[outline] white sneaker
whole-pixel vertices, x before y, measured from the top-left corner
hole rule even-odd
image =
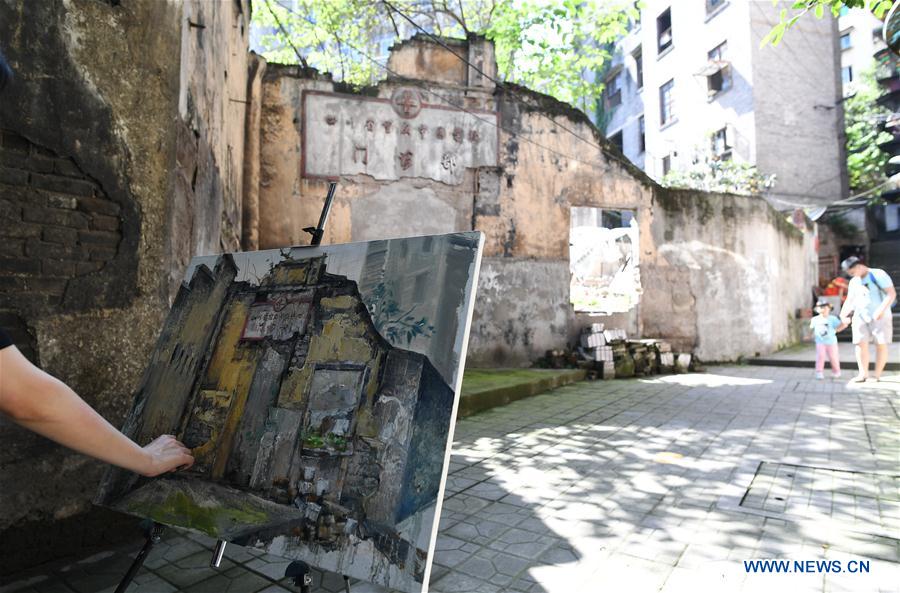
[[[824,376],[823,372],[816,372],[815,377],[817,380],[821,380],[825,377]]]

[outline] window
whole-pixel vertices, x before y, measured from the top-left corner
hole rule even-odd
[[[639,144],[640,152],[642,153],[646,151],[645,123],[644,116],[639,116]]]
[[[668,174],[671,169],[671,155],[666,155],[662,160],[662,175],[664,176]]]
[[[671,122],[674,118],[674,80],[670,80],[660,87],[659,93],[660,101],[660,124],[665,125]]]
[[[712,62],[723,62],[727,60],[727,42],[723,42],[708,52],[708,60]]]
[[[570,281],[570,301],[576,311],[605,314],[630,311],[638,304],[641,294],[640,271],[639,230],[635,210],[627,210],[572,206],[570,214],[569,249]]]
[[[731,140],[727,127],[723,127],[712,134],[711,138],[712,146],[712,152],[717,160],[730,160],[732,151]]]
[[[713,12],[721,6],[725,4],[725,0],[706,0],[706,10],[708,15]]]
[[[623,137],[622,130],[614,134],[609,137],[610,142],[616,146],[620,152],[624,152]]]
[[[607,108],[615,107],[621,104],[622,100],[620,84],[620,73],[622,72],[618,71],[607,78],[606,85],[604,92],[606,97],[606,104]]]
[[[671,16],[671,9],[666,9],[657,19],[657,32],[658,52],[661,53],[665,51],[671,47],[673,42]]]
[[[636,87],[640,90],[643,86],[643,66],[642,53],[641,48],[638,48],[633,55],[635,62],[636,69],[635,74]]]
[[[846,66],[841,69],[842,81],[843,84],[847,84],[853,81],[853,77],[852,66]]]
[[[727,59],[727,42],[723,42],[708,52],[708,66],[705,71],[707,74],[708,96],[712,98],[720,92],[727,90],[731,87],[731,82],[730,65]]]
[[[847,32],[840,35],[840,46],[841,50],[849,49],[852,47],[851,32]]]

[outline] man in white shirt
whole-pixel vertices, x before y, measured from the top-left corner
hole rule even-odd
[[[851,323],[852,339],[855,347],[859,373],[852,381],[861,383],[867,379],[869,368],[869,352],[868,343],[874,340],[876,348],[876,361],[874,379],[879,381],[888,357],[888,346],[892,341],[892,314],[891,307],[896,298],[896,290],[889,275],[883,270],[866,266],[859,258],[851,256],[842,262],[841,267],[851,278],[848,288],[848,296],[841,310],[840,316],[842,321]],[[852,312],[852,321],[849,319]]]

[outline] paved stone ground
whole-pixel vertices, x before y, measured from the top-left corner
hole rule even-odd
[[[747,591],[899,592],[900,584],[900,379],[895,372],[881,382],[858,385],[814,380],[808,368],[712,367],[707,373],[576,384],[467,418],[459,423],[430,589],[438,593],[518,591],[540,593]],[[292,590],[282,576],[287,562],[229,545],[221,571],[208,569],[211,541],[170,531],[129,592],[273,592]],[[116,550],[69,567],[49,566],[0,591],[82,593],[110,592],[127,565],[132,550]],[[838,574],[747,574],[743,559],[838,560],[845,571]],[[337,575],[316,576],[317,591],[341,591],[344,583]],[[867,574],[846,573],[850,561],[869,561]],[[376,587],[354,583],[353,593],[374,592]]]
[[[816,353],[815,344],[805,343],[790,347],[775,353],[769,354],[754,360],[754,364],[759,363],[764,365],[768,363],[792,363],[796,364],[803,363],[813,368],[815,363]],[[848,342],[838,342],[838,348],[842,372],[847,379],[857,374],[857,366],[855,358],[855,348],[853,344]],[[888,369],[895,370],[900,363],[900,327],[895,332],[897,341],[889,345]],[[874,345],[870,345],[870,369],[874,370],[875,352]],[[825,370],[830,373],[830,365],[826,361]]]

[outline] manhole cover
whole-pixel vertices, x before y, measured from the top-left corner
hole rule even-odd
[[[876,534],[893,534],[888,537],[896,537],[900,520],[900,476],[770,462],[760,462],[754,476],[739,503],[741,509],[769,516],[780,516],[787,518],[837,521],[855,531]]]

